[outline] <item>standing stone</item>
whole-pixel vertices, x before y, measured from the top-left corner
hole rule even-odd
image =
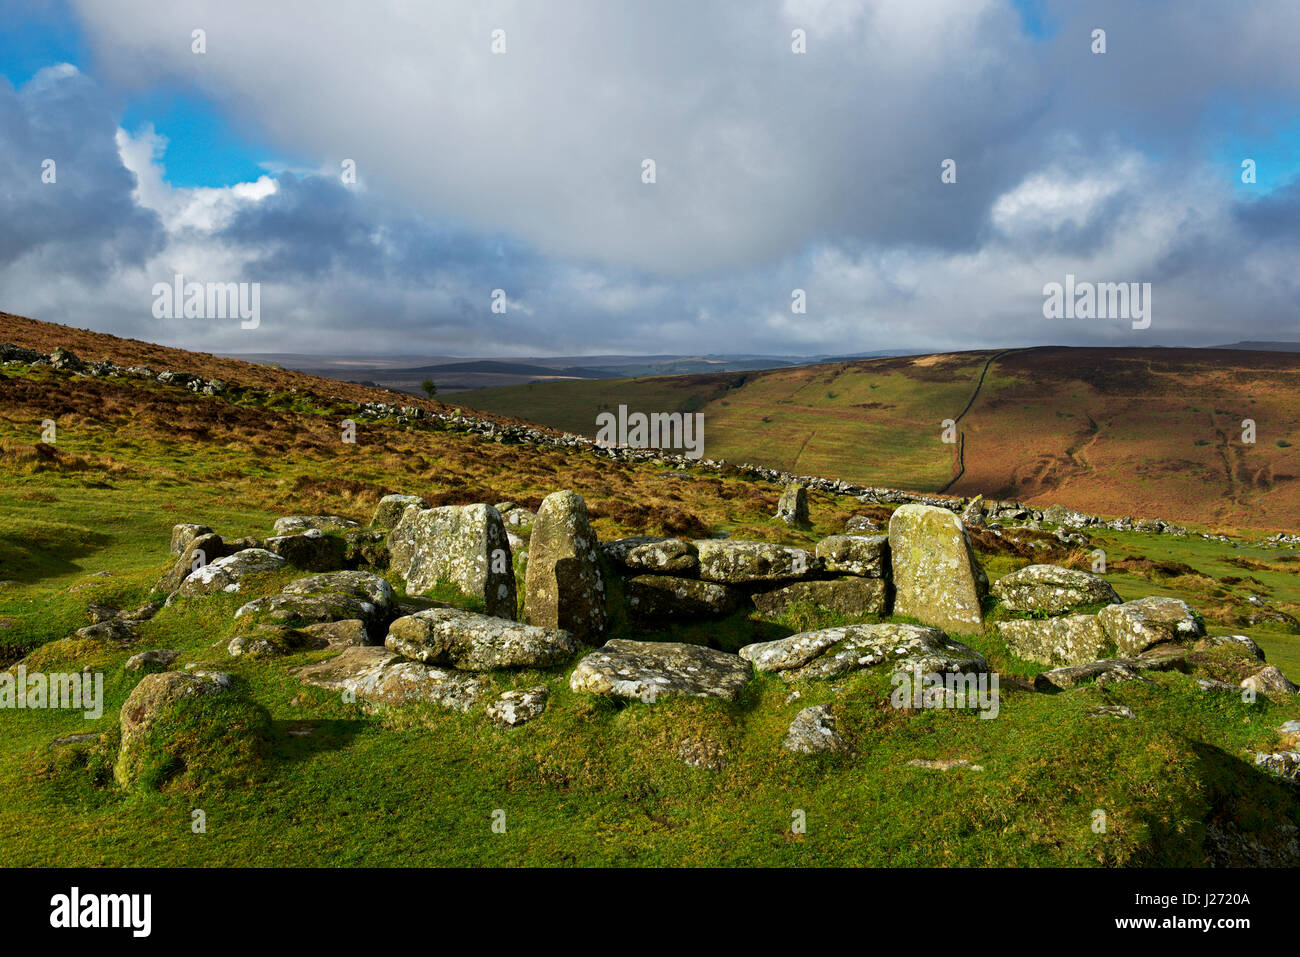
[[[788,525],[795,526],[803,526],[809,524],[810,516],[806,489],[803,485],[796,483],[790,483],[785,489],[780,497],[777,508],[776,516]]]
[[[441,580],[449,581],[469,597],[482,598],[487,615],[512,620],[516,618],[517,600],[510,545],[499,513],[489,504],[464,505],[424,509],[407,509],[389,536],[390,570],[403,577],[408,594],[416,595],[430,590]]]
[[[372,528],[392,530],[399,523],[407,508],[414,506],[423,509],[429,507],[427,501],[420,496],[401,494],[390,494],[382,497],[377,505],[370,524]]]
[[[574,492],[565,490],[548,495],[542,502],[532,529],[525,581],[525,620],[534,625],[567,630],[580,640],[589,644],[599,644],[605,628],[605,588],[599,561],[599,541],[589,522],[584,500]]]
[[[896,509],[890,519],[889,538],[895,593],[894,613],[952,632],[974,632],[980,630],[982,620],[980,600],[988,582],[974,556],[968,536],[959,518],[947,509],[908,503]]]
[[[170,545],[170,553],[175,556],[181,556],[193,540],[202,535],[212,534],[212,529],[204,525],[189,523],[181,523],[173,526]]]

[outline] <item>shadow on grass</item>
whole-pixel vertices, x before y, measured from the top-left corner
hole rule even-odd
[[[1201,817],[1198,822],[1179,833],[1175,821],[1152,816],[1142,818],[1150,838],[1131,862],[1131,866],[1300,867],[1300,788],[1257,768],[1242,758],[1203,742],[1188,741],[1187,746],[1196,758],[1196,774],[1202,785],[1200,807],[1185,807],[1186,817]]]
[[[366,722],[359,720],[335,719],[314,720],[272,720],[272,743],[277,760],[286,763],[304,761],[316,754],[348,747],[357,734],[367,727]]]

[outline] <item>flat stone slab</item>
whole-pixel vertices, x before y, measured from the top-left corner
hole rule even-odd
[[[741,593],[732,587],[717,583],[664,575],[647,574],[625,579],[624,591],[630,611],[639,618],[661,619],[718,616],[729,614],[740,606]]]
[[[569,661],[581,646],[578,640],[565,629],[540,627],[453,608],[433,608],[394,620],[389,628],[384,647],[411,659],[433,665],[446,665],[469,671],[485,671],[500,668],[549,667]]]
[[[649,703],[674,695],[734,700],[752,677],[751,665],[738,656],[700,646],[669,642],[648,642],[614,639],[582,659],[571,675],[570,686],[573,690]]]
[[[965,645],[951,639],[937,628],[902,624],[884,623],[846,626],[801,633],[774,641],[751,644],[740,649],[739,656],[751,662],[758,671],[775,672],[785,680],[834,678],[854,671],[889,666],[896,670],[919,668],[923,674],[988,672],[988,664],[982,655]]]
[[[757,541],[700,539],[694,542],[698,556],[700,578],[709,581],[733,584],[756,582],[791,580],[807,576],[816,567],[816,557],[806,550]]]
[[[795,582],[773,590],[754,594],[751,599],[758,612],[767,615],[778,615],[794,602],[808,602],[847,615],[885,615],[887,608],[887,585],[883,579],[848,576],[844,578]]]
[[[340,692],[350,692],[357,697],[379,705],[392,706],[415,702],[430,702],[462,712],[470,710],[488,689],[486,683],[480,678],[409,661],[384,648],[376,646],[349,647],[334,658],[298,669],[297,673],[302,683]]]

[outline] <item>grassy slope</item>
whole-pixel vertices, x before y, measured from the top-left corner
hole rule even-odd
[[[1042,506],[1056,501],[1099,514],[1132,514],[1267,530],[1300,528],[1300,355],[1215,350],[1038,348],[1012,351],[993,362],[979,397],[961,424],[966,437],[965,473],[951,492],[1015,498]],[[593,434],[596,412],[626,404],[634,412],[701,408],[705,415],[706,455],[868,483],[928,490],[940,488],[955,475],[955,448],[940,441],[940,422],[962,412],[990,352],[882,359],[739,374],[545,384],[461,393],[456,400],[477,409],[521,416],[581,434]],[[1255,419],[1258,441],[1244,446],[1240,422]]]
[[[49,750],[52,736],[86,731],[88,722],[68,712],[5,711],[0,761],[0,864],[709,864],[1165,864],[1197,862],[1204,819],[1223,815],[1250,825],[1296,813],[1283,788],[1239,760],[1242,748],[1267,746],[1277,723],[1300,715],[1300,706],[1202,695],[1183,674],[1158,675],[1155,683],[1049,697],[1004,688],[1001,715],[993,722],[955,711],[904,712],[888,707],[886,677],[859,675],[830,685],[808,684],[794,703],[782,681],[763,676],[740,703],[679,701],[622,707],[569,692],[566,669],[505,676],[502,685],[550,684],[553,698],[543,719],[507,732],[471,716],[416,706],[375,718],[321,690],[301,688],[289,671],[321,652],[268,662],[229,659],[223,649],[236,605],[281,583],[273,576],[238,597],[224,596],[167,609],[147,625],[139,647],[170,647],[239,675],[272,715],[274,758],[258,786],[131,796],[94,784],[77,749]],[[49,671],[91,665],[107,674],[109,702],[94,730],[108,729],[138,676],[122,670],[129,652],[49,644],[83,623],[90,600],[135,607],[168,564],[168,528],[178,520],[203,521],[226,535],[264,534],[276,514],[329,510],[364,520],[380,494],[401,489],[445,502],[511,499],[532,505],[553,488],[573,487],[589,499],[601,536],[698,527],[799,544],[839,529],[855,502],[813,494],[814,530],[792,533],[770,519],[776,490],[725,476],[688,476],[653,466],[613,466],[590,457],[499,446],[445,434],[363,425],[356,446],[341,446],[325,399],[285,395],[277,409],[244,408],[159,387],[9,370],[0,386],[0,579],[0,627],[8,658],[36,647],[28,665]],[[1276,552],[1231,549],[1197,540],[1115,535],[1100,541],[1110,554],[1186,562],[1207,575],[1255,575],[1275,603],[1295,610],[1298,584]],[[798,708],[833,699],[859,758],[799,759],[780,750],[779,740]],[[840,620],[804,609],[767,623],[742,616],[656,635],[729,647]],[[1239,602],[1243,590],[1184,575],[1160,576],[1135,565],[1111,576],[1122,595],[1180,593],[1204,607],[1213,587]],[[720,771],[689,769],[674,754],[683,739],[709,739],[727,753]],[[1300,640],[1281,631],[1252,630],[1275,661],[1300,678]],[[987,770],[941,772],[907,767],[907,759],[969,757]],[[972,636],[1004,675],[1029,675],[1038,669],[1003,655],[994,639]],[[1125,702],[1140,714],[1137,722],[1084,717],[1086,705]],[[32,445],[47,415],[59,423],[58,455],[50,459]],[[993,575],[1024,562],[1002,554],[985,558]],[[808,835],[789,833],[793,809],[807,812]],[[191,809],[207,812],[208,834],[190,833]],[[1092,810],[1108,811],[1108,833],[1091,833]],[[506,810],[507,834],[491,833],[491,813]],[[1264,567],[1247,570],[1226,562],[1244,557]]]

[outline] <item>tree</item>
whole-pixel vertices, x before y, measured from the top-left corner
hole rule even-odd
[[[436,386],[432,379],[426,379],[421,383],[421,387],[428,397],[433,398],[436,394]]]

